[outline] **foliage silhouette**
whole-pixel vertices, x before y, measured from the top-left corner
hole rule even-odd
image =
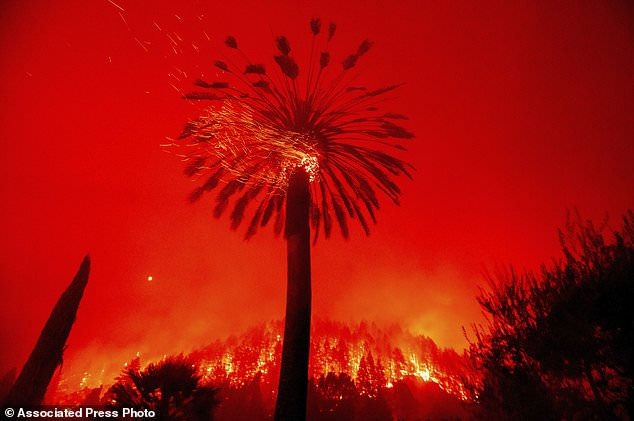
[[[368,235],[379,206],[378,191],[398,205],[400,190],[393,178],[402,175],[410,177],[410,166],[391,154],[406,149],[396,141],[411,139],[414,135],[396,123],[407,118],[400,114],[381,111],[379,107],[386,94],[396,89],[398,84],[372,90],[350,84],[357,61],[368,52],[373,44],[367,40],[341,62],[341,68],[329,79],[333,66],[329,48],[337,26],[331,22],[323,37],[321,21],[315,17],[310,23],[312,42],[310,59],[305,74],[295,60],[289,40],[283,35],[276,39],[278,54],[273,57],[278,72],[271,72],[264,64],[251,62],[241,49],[238,40],[233,35],[226,38],[225,45],[247,63],[240,67],[218,59],[214,66],[233,82],[198,80],[195,85],[205,90],[184,95],[188,100],[208,100],[216,103],[198,118],[187,123],[179,139],[185,144],[186,176],[202,178],[202,184],[189,197],[194,202],[207,192],[217,191],[214,216],[219,217],[226,212],[232,200],[231,227],[236,229],[248,220],[245,238],[250,238],[261,228],[273,221],[276,235],[284,231],[287,244],[287,299],[283,348],[276,414],[278,420],[305,419],[311,308],[310,232],[312,227],[314,243],[321,231],[329,238],[334,224],[338,225],[343,237],[349,237],[349,220],[356,220]]]
[[[14,367],[5,373],[0,379],[0,402],[4,402],[4,400],[7,396],[11,388],[15,381],[17,374],[17,368]]]
[[[190,359],[181,355],[169,357],[157,364],[150,364],[142,371],[138,359],[129,365],[123,372],[116,383],[109,389],[104,398],[108,406],[114,409],[131,408],[139,410],[147,409],[157,412],[157,419],[170,420],[210,420],[213,416],[213,410],[220,403],[217,397],[218,389],[202,383],[196,367]]]
[[[344,373],[336,374],[331,372],[317,380],[310,381],[308,408],[309,420],[318,421],[350,420],[354,419],[356,400],[357,402],[358,392],[351,377]]]
[[[489,288],[481,292],[478,301],[489,317],[489,326],[475,328],[476,339],[470,345],[470,357],[476,368],[482,370],[482,380],[472,384],[479,397],[479,414],[486,418],[507,419],[631,419],[633,398],[632,369],[634,339],[632,335],[634,325],[630,307],[634,299],[634,214],[630,211],[623,219],[623,227],[609,239],[590,222],[583,223],[577,215],[560,234],[565,259],[549,267],[544,266],[539,274],[519,274],[511,269],[489,280]]]
[[[222,385],[219,396],[222,401],[216,413],[216,419],[219,421],[270,421],[273,402],[271,399],[267,399],[270,393],[266,393],[264,385],[262,382],[262,376],[259,372],[253,379],[246,381],[242,384],[234,385],[228,383]]]
[[[59,298],[48,319],[33,350],[19,375],[8,394],[5,404],[14,406],[21,405],[37,405],[41,404],[57,367],[61,365],[66,343],[76,318],[77,311],[89,278],[90,270],[90,256],[85,256],[76,275],[71,283]]]

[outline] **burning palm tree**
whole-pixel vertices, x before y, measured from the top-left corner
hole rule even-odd
[[[232,230],[246,224],[246,239],[252,237],[258,229],[272,223],[277,236],[283,231],[287,244],[287,298],[282,360],[275,420],[297,420],[305,418],[311,310],[311,227],[314,243],[322,231],[327,239],[336,223],[346,239],[349,235],[349,221],[356,220],[367,235],[379,206],[378,191],[398,205],[400,190],[393,178],[404,175],[411,178],[409,165],[391,154],[405,149],[398,141],[413,138],[413,134],[398,124],[406,116],[379,109],[388,94],[400,86],[393,85],[375,89],[350,85],[357,62],[372,48],[372,42],[365,40],[337,66],[332,62],[329,48],[337,26],[331,22],[323,32],[320,19],[311,19],[312,46],[306,73],[301,76],[288,39],[283,35],[276,39],[277,54],[273,57],[277,70],[270,72],[264,64],[253,62],[244,54],[234,36],[226,37],[225,44],[243,62],[242,66],[216,60],[215,66],[227,80],[213,81],[198,80],[195,84],[202,89],[184,96],[190,100],[209,100],[214,104],[198,118],[187,123],[179,140],[185,144],[186,175],[201,178],[201,184],[189,197],[194,203],[206,192],[217,191],[213,216],[220,217],[232,205],[230,216]]]

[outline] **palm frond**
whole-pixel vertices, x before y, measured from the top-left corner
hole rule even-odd
[[[272,71],[263,64],[254,64],[240,51],[235,36],[226,37],[225,43],[244,63],[229,66],[226,61],[216,60],[213,66],[223,71],[230,80],[209,82],[199,79],[194,84],[204,90],[187,93],[183,96],[192,101],[212,101],[212,106],[204,110],[200,117],[187,123],[179,139],[184,148],[187,162],[185,174],[190,177],[201,177],[205,181],[190,194],[190,201],[196,201],[209,191],[215,190],[214,216],[219,217],[229,208],[232,230],[247,224],[245,238],[250,238],[272,221],[276,236],[284,231],[286,192],[291,175],[297,171],[307,171],[310,181],[310,224],[315,242],[321,231],[327,239],[336,223],[345,239],[350,235],[350,221],[356,221],[366,235],[370,233],[370,222],[376,222],[376,211],[380,208],[379,195],[399,205],[401,192],[396,179],[402,176],[411,178],[413,167],[393,154],[406,149],[398,142],[412,139],[415,135],[400,123],[407,120],[407,115],[381,110],[388,96],[402,85],[394,84],[372,89],[349,83],[355,79],[359,59],[371,50],[373,43],[367,39],[362,41],[354,52],[341,61],[342,67],[330,66],[332,60],[329,46],[337,27],[331,22],[323,33],[320,19],[314,18],[309,22],[313,41],[308,67],[304,72],[291,54],[291,45],[286,36],[280,36],[275,39],[277,54],[272,57]],[[317,40],[325,37],[325,48],[318,47]],[[304,78],[305,84],[297,83]]]

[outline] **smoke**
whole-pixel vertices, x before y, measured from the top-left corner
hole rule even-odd
[[[341,259],[338,263],[348,267],[339,267],[327,275],[319,273],[320,277],[338,279],[334,283],[325,281],[325,286],[320,285],[320,278],[316,282],[316,312],[334,320],[356,323],[365,320],[387,325],[396,323],[414,333],[431,337],[442,347],[451,347],[459,351],[467,345],[461,328],[482,320],[475,297],[480,280],[459,270],[457,266],[450,263],[440,263],[434,266],[424,264],[422,259],[393,250],[385,249],[376,249],[356,259],[355,264],[365,265],[365,271],[352,267],[348,257]],[[339,266],[332,259],[327,267]]]

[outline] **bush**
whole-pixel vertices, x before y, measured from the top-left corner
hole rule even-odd
[[[477,399],[477,414],[483,417],[499,419],[602,419],[630,419],[632,412],[633,321],[630,307],[634,301],[634,214],[630,211],[623,219],[623,227],[607,236],[590,222],[582,223],[579,217],[560,233],[564,258],[547,267],[543,266],[540,272],[519,274],[511,268],[488,278],[488,288],[481,290],[478,300],[488,320],[487,326],[474,326],[475,339],[470,343],[469,355],[471,362],[482,374],[481,379],[470,385]]]

